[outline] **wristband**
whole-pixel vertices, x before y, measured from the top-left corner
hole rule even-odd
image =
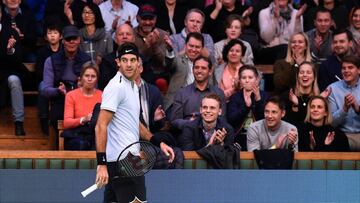
[[[96,153],[97,161],[97,165],[106,165],[107,162],[106,157],[106,153],[104,152],[98,152],[100,153]]]
[[[150,139],[150,143],[151,143],[156,146],[159,147],[160,147],[161,140],[156,137],[157,136],[152,136]]]

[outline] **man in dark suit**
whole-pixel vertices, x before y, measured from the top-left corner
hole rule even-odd
[[[140,105],[141,105],[140,118],[141,123],[151,132],[157,132],[164,126],[165,120],[165,113],[162,108],[163,104],[163,100],[160,91],[156,86],[146,82],[146,81],[141,78],[141,73],[143,72],[143,68],[142,63],[140,63],[135,81],[139,88],[140,94],[139,93]]]
[[[223,119],[219,119],[220,114],[221,116],[222,111],[220,107],[222,102],[220,97],[214,93],[210,93],[203,98],[201,102],[200,111],[201,117],[194,120],[190,122],[185,124],[182,134],[178,139],[181,149],[185,151],[198,150],[202,148],[207,146],[219,144],[227,146],[234,142],[234,132],[231,126]]]

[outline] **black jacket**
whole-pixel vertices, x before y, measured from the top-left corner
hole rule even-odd
[[[21,13],[17,14],[14,19],[7,13],[3,9],[1,21],[3,27],[11,27],[13,22],[15,22],[17,26],[24,36],[24,37],[19,40],[20,43],[23,49],[25,55],[26,54],[31,53],[35,51],[36,45],[36,39],[37,39],[35,26],[36,24],[35,16],[33,14],[30,10],[23,7],[21,9]]]
[[[198,150],[206,146],[207,144],[205,138],[203,134],[203,126],[201,117],[196,119],[186,124],[185,125],[182,132],[182,133],[178,139],[178,141],[182,150],[187,151]],[[222,119],[218,118],[216,128],[215,126],[215,130],[225,128],[227,132],[227,135],[224,140],[224,145],[227,146],[233,144],[234,140],[234,132],[232,127]]]
[[[240,147],[236,147],[235,145],[224,146],[220,145],[212,145],[205,148],[203,148],[197,151],[195,151],[209,163],[213,168],[218,169],[240,169]]]

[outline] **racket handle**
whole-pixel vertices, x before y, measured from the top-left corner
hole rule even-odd
[[[93,185],[89,187],[83,191],[82,190],[81,194],[84,198],[89,195],[89,194],[93,192],[97,189],[98,189],[96,184],[93,184]]]

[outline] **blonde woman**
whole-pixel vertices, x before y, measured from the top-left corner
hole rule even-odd
[[[308,102],[310,97],[316,95],[320,95],[319,89],[317,83],[317,72],[314,64],[310,62],[303,62],[299,67],[296,72],[296,84],[289,91],[284,93],[283,95],[286,106],[286,113],[285,120],[291,123],[296,126],[304,121],[306,114]]]
[[[294,82],[296,81],[296,72],[300,64],[305,61],[311,61],[309,41],[305,33],[302,32],[292,35],[289,41],[286,58],[276,61],[274,65],[274,73],[273,77],[274,85],[275,92],[279,94],[285,92],[290,89],[290,87],[294,86]]]
[[[299,143],[299,151],[349,151],[349,145],[348,140],[344,132],[338,129],[331,126],[332,118],[328,103],[324,97],[318,96],[314,96],[310,98],[308,107],[307,108],[307,114],[305,119],[305,123],[298,127]]]

